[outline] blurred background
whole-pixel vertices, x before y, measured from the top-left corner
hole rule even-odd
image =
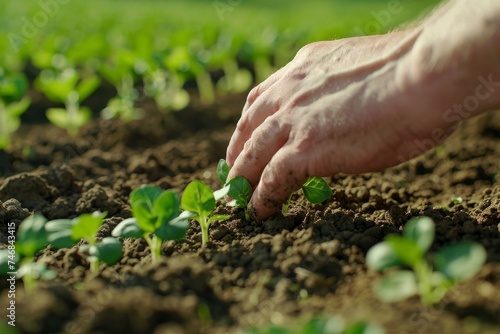
[[[10,110],[11,133],[22,122],[33,123],[49,121],[75,135],[80,127],[93,117],[118,118],[128,121],[144,117],[145,111],[140,107],[143,100],[153,100],[156,109],[168,112],[187,108],[195,101],[202,106],[209,106],[222,97],[232,94],[245,94],[254,85],[291,60],[301,45],[315,41],[384,33],[422,16],[438,4],[437,0],[404,1],[392,0],[318,0],[310,1],[284,0],[193,0],[173,1],[151,0],[138,1],[128,0],[45,0],[15,1],[9,0],[0,2],[0,98],[4,109]],[[0,129],[0,137],[8,132]]]

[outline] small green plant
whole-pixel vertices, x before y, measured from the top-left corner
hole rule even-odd
[[[224,185],[223,188],[216,192],[216,197],[221,198],[226,195],[232,199],[226,205],[231,206],[245,210],[245,214],[246,220],[250,219],[248,211],[246,209],[252,193],[252,188],[249,182],[243,177],[239,176],[235,177],[228,181],[227,180],[228,175],[230,169],[227,163],[224,159],[220,159],[220,160],[217,166],[217,174],[222,184]]]
[[[320,177],[309,177],[307,181],[303,184],[301,188],[304,194],[304,196],[310,203],[315,204],[319,204],[331,197],[332,193],[331,189],[324,179]],[[283,205],[282,208],[282,213],[284,216],[288,213],[288,209],[291,196]]]
[[[276,325],[272,325],[264,328],[256,329],[252,329],[242,332],[244,334],[384,334],[386,331],[377,324],[371,323],[364,321],[358,321],[348,326],[346,326],[342,318],[335,316],[327,318],[313,318],[302,324],[293,328],[285,327]]]
[[[227,187],[227,194],[232,200],[227,204],[239,208],[246,208],[252,192],[252,188],[249,182],[243,177],[239,176],[227,181],[227,179],[230,169],[230,167],[224,159],[220,159],[216,169],[219,179],[224,186],[221,191]],[[319,177],[310,177],[302,186],[302,188],[304,195],[309,202],[313,204],[318,204],[326,200],[332,195],[332,191],[324,179]],[[291,196],[282,206],[282,214],[286,215],[288,211],[288,208]],[[245,209],[245,213],[247,220],[249,219],[247,211]]]
[[[32,292],[36,286],[36,281],[41,278],[49,280],[55,278],[55,272],[47,268],[44,263],[35,262],[35,257],[38,252],[47,246],[48,240],[45,228],[46,218],[39,214],[35,214],[24,219],[19,226],[16,236],[14,229],[15,227],[13,222],[8,224],[8,248],[0,250],[0,274],[3,276],[9,276],[13,278],[22,278],[26,292]]]
[[[80,76],[75,69],[69,68],[60,72],[53,70],[45,69],[35,81],[35,87],[46,95],[51,100],[65,104],[65,108],[49,108],[45,114],[51,123],[66,130],[72,136],[76,136],[80,128],[89,122],[92,116],[92,112],[89,108],[80,106],[81,102],[84,100],[98,88],[100,84],[100,79],[96,76],[90,76],[84,79],[80,80]]]
[[[192,214],[193,219],[199,223],[202,231],[202,245],[205,246],[209,239],[209,227],[212,222],[218,220],[225,220],[229,219],[229,215],[214,215],[210,216],[215,209],[216,205],[216,198],[210,187],[200,181],[196,180],[187,185],[183,193],[181,201],[181,208]],[[224,196],[224,192],[217,192],[218,196]]]
[[[428,254],[428,258],[424,257],[433,243],[435,231],[434,222],[429,217],[414,217],[406,223],[402,236],[396,235],[389,235],[384,241],[373,246],[367,253],[366,262],[369,268],[379,271],[384,271],[391,268],[403,266],[409,267],[413,270],[399,270],[391,273],[378,283],[375,288],[375,292],[379,299],[386,302],[397,302],[418,294],[424,305],[431,305],[437,303],[443,298],[447,291],[453,288],[456,284],[472,277],[480,270],[486,259],[486,250],[479,244],[468,241],[460,242],[444,246],[435,253]]]
[[[70,247],[82,239],[86,240],[88,244],[84,244],[79,247],[79,251],[86,256],[87,260],[90,264],[91,272],[97,273],[101,261],[109,265],[115,264],[122,257],[122,246],[121,242],[114,238],[110,237],[103,238],[101,241],[97,241],[96,235],[105,218],[108,213],[96,211],[91,214],[83,214],[73,219],[58,219],[47,222],[45,227],[48,235],[48,243],[55,248],[65,248]]]
[[[161,246],[163,240],[177,240],[184,237],[189,227],[189,220],[196,215],[189,212],[181,212],[179,195],[172,190],[163,190],[157,187],[149,185],[144,185],[131,192],[130,196],[130,201],[132,209],[133,217],[124,220],[114,228],[111,236],[129,238],[144,238],[150,247],[153,263],[157,262],[161,255]]]
[[[4,150],[10,148],[11,136],[19,127],[21,123],[20,117],[30,105],[30,99],[24,95],[28,87],[28,82],[26,78],[23,74],[13,74],[9,75],[3,72],[2,68],[0,68],[0,150]]]

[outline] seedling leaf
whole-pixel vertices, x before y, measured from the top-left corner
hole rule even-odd
[[[229,166],[225,160],[224,159],[220,159],[216,170],[217,170],[217,174],[221,183],[224,185],[226,184],[227,178],[228,175],[230,170]]]
[[[97,76],[93,76],[80,81],[82,82],[78,85],[77,90],[79,97],[79,101],[83,101],[84,100],[97,89],[100,84],[100,80]]]
[[[412,266],[423,259],[423,252],[414,241],[404,237],[396,235],[389,235],[386,239],[386,241],[392,248],[394,252],[400,260],[404,263]]]
[[[189,220],[191,215],[182,217],[178,217],[168,222],[163,223],[154,233],[157,236],[162,240],[176,240],[184,238],[189,227]]]
[[[479,244],[471,242],[460,242],[460,243],[444,246],[436,253],[435,262],[437,269],[448,278],[454,281],[458,282],[466,280],[474,276],[482,267],[486,260],[486,252],[483,246]]]
[[[193,181],[186,187],[182,196],[181,203],[183,209],[189,211],[197,213],[199,215],[207,217],[215,208],[215,199],[211,189],[201,181],[196,180]]]
[[[19,264],[20,258],[17,252],[14,252],[13,249],[9,255],[9,249],[1,249],[0,252],[0,276],[6,276],[8,272],[13,272],[16,270],[11,268],[10,269],[9,262],[10,260],[10,264],[15,263],[15,267],[17,268]]]
[[[421,250],[424,254],[430,247],[434,239],[435,231],[434,223],[432,219],[428,217],[414,217],[406,223],[404,228],[403,235],[407,238],[414,241]]]
[[[240,208],[245,208],[247,204],[252,192],[252,188],[249,182],[245,178],[241,176],[237,176],[229,181],[227,184],[231,187],[230,188],[227,195],[234,200],[228,204]],[[234,205],[231,204],[234,203]]]
[[[309,179],[303,184],[302,189],[307,200],[311,203],[315,204],[319,204],[328,199],[332,195],[332,191],[324,179],[320,177],[309,177]]]
[[[77,241],[72,236],[72,231],[75,221],[68,219],[59,219],[50,221],[45,224],[45,228],[47,232],[48,239],[48,243],[54,247],[58,249],[63,248],[67,248],[73,246]]]
[[[378,271],[382,271],[389,268],[403,264],[402,262],[393,248],[389,243],[385,242],[380,242],[368,250],[366,257],[366,263],[369,268]]]
[[[158,217],[155,225],[155,229],[168,222],[180,214],[180,199],[177,193],[171,190],[166,190],[159,195],[156,199],[154,203],[154,215]]]
[[[81,239],[85,239],[91,244],[93,244],[95,240],[95,236],[100,226],[102,225],[104,217],[106,217],[107,212],[102,212],[96,211],[91,214],[83,214],[76,218],[72,231],[72,238],[77,240]]]
[[[110,237],[102,238],[102,241],[96,245],[97,251],[95,255],[102,261],[108,265],[112,265],[116,263],[120,259],[122,255],[122,246],[121,242],[114,238]]]
[[[375,292],[377,296],[381,301],[388,302],[396,302],[404,300],[418,293],[418,289],[417,282],[415,275],[412,271],[405,270],[396,272],[395,272],[378,282],[375,288]]]
[[[10,116],[17,117],[21,116],[26,110],[29,106],[31,102],[30,98],[26,97],[23,97],[23,99],[17,102],[8,105],[6,108]]]
[[[384,334],[385,332],[382,327],[381,328],[378,324],[370,323],[364,321],[360,321],[353,324],[345,330],[342,334]]]
[[[213,192],[214,196],[214,197],[216,201],[222,198],[228,194],[230,187],[231,186],[227,185],[222,188]]]
[[[130,201],[133,208],[137,201],[143,201],[148,207],[149,211],[153,211],[154,203],[157,197],[159,197],[163,191],[159,187],[148,185],[142,185],[142,186],[132,191],[130,195]]]
[[[215,215],[211,216],[208,220],[208,223],[210,223],[217,220],[218,220],[222,221],[227,220],[231,217],[228,215],[224,215],[220,214],[222,215]]]
[[[113,237],[134,238],[141,238],[145,232],[139,228],[138,224],[137,226],[137,221],[135,217],[133,217],[124,220],[117,225],[113,230],[111,234]]]
[[[40,214],[36,214],[26,218],[20,225],[18,229],[17,236],[16,249],[22,256],[29,257],[34,257],[38,251],[44,248],[47,244],[47,233],[45,229],[46,218]]]

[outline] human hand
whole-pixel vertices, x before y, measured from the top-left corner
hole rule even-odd
[[[403,151],[408,120],[400,117],[399,108],[404,102],[400,97],[405,87],[405,78],[399,77],[398,66],[417,35],[413,30],[381,36],[366,37],[310,44],[299,51],[294,60],[251,91],[227,151],[227,161],[232,167],[229,178],[240,175],[248,179],[254,189],[251,201],[256,218],[265,219],[275,212],[293,191],[297,190],[310,176],[329,176],[338,173],[360,173],[380,169],[397,163],[395,152]]]
[[[408,160],[442,142],[458,125],[464,119],[500,105],[500,74],[496,65],[500,50],[495,41],[500,33],[499,21],[489,18],[500,15],[500,5],[493,12],[490,1],[483,0],[480,7],[464,1],[453,1],[439,9],[426,23],[412,29],[384,35],[352,38],[335,41],[313,43],[301,49],[293,60],[251,91],[227,150],[226,160],[232,167],[228,178],[240,175],[248,179],[254,189],[250,204],[250,211],[258,220],[267,218],[279,209],[283,202],[311,176],[329,176],[339,173],[353,174],[376,171]],[[458,21],[471,19],[471,24],[463,27],[461,33],[437,34]],[[464,110],[461,104],[480,93],[475,110]]]

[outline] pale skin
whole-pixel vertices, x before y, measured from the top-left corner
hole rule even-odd
[[[354,174],[378,171],[401,163],[440,143],[465,119],[500,107],[500,0],[456,0],[445,4],[426,19],[412,28],[387,34],[313,43],[302,48],[292,61],[254,88],[249,94],[240,119],[228,147],[226,159],[232,168],[228,177],[243,176],[249,180],[254,190],[249,206],[254,219],[264,220],[277,212],[293,191],[299,189],[309,176],[331,176],[339,173]]]

